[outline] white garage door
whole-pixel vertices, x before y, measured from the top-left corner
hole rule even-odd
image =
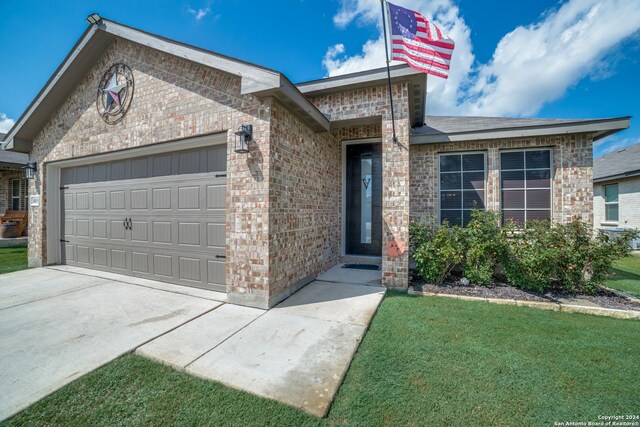
[[[66,168],[61,170],[62,214],[63,239],[62,246],[63,261],[67,264],[225,292],[226,144],[208,147]]]

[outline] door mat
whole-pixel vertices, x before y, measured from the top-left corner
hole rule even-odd
[[[372,264],[345,264],[341,267],[344,268],[353,269],[368,270],[380,270],[380,266]]]

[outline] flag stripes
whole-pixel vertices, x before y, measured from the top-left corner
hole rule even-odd
[[[423,16],[417,12],[402,8],[389,3],[389,8],[392,32],[391,33],[391,59],[405,62],[415,69],[444,78],[449,77],[450,63],[455,45],[454,41],[446,35],[434,24],[430,22]]]

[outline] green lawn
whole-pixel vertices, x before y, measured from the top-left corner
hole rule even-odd
[[[26,269],[27,267],[27,247],[7,247],[5,248],[0,248],[0,274]]]
[[[636,253],[614,263],[612,270],[615,274],[606,282],[606,286],[622,291],[633,296],[640,297],[640,254]]]
[[[640,322],[434,297],[413,297],[392,292],[383,302],[352,364],[327,419],[318,419],[288,407],[185,374],[135,356],[126,356],[76,381],[10,420],[7,425],[71,425],[78,426],[145,425],[173,425],[298,426],[309,425],[352,426],[400,425],[405,426],[454,425],[553,425],[553,421],[597,421],[597,415],[640,414],[640,383],[638,379],[638,355],[640,351]]]

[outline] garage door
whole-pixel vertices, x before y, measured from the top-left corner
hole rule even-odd
[[[217,146],[147,156],[62,169],[61,174],[62,225],[63,229],[62,256],[66,264],[225,292],[226,145]]]

